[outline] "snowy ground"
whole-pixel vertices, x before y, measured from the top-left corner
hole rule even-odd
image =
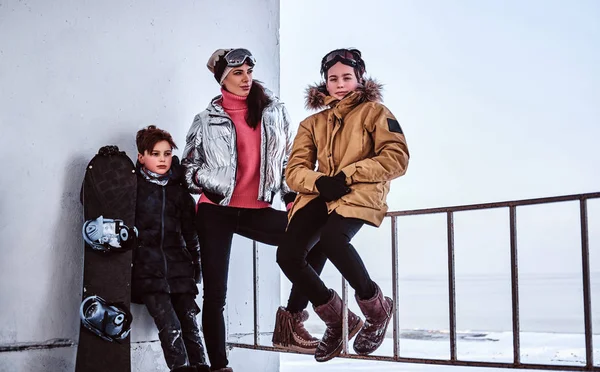
[[[540,275],[534,274],[520,276],[520,326],[521,362],[532,364],[571,365],[585,366],[585,347],[581,274]],[[457,355],[459,360],[508,363],[513,363],[512,333],[501,331],[512,329],[511,290],[510,281],[502,276],[481,275],[457,278],[457,329],[488,330],[480,332],[459,332],[457,336]],[[400,324],[405,328],[418,329],[401,331],[400,357],[450,360],[450,346],[447,332],[420,330],[425,329],[448,329],[448,289],[447,278],[440,276],[424,276],[413,278],[404,278],[400,285],[401,306],[400,311]],[[343,371],[439,371],[458,372],[501,371],[501,369],[485,367],[439,366],[338,358],[325,363],[317,363],[313,356],[281,353],[281,372],[320,371],[332,372]],[[310,317],[304,326],[314,335],[322,335],[325,326],[309,307]],[[388,337],[376,355],[393,357],[392,329],[391,325],[388,329]],[[593,329],[597,334],[600,327],[600,302],[594,300],[592,316]],[[338,274],[324,275],[324,281],[339,291],[341,281]],[[594,336],[594,364],[600,368],[600,334]],[[386,293],[391,293],[391,280],[381,277],[377,281]],[[597,293],[600,286],[600,272],[595,271],[592,282],[592,293]],[[289,295],[289,283],[283,281],[282,299]],[[350,297],[349,308],[356,313],[361,314],[355,303]],[[261,344],[270,346],[270,336],[261,337]],[[251,338],[240,342],[252,343]]]
[[[391,362],[357,360],[344,358],[337,358],[325,363],[317,363],[313,356],[281,353],[281,372],[291,372],[310,371],[314,370],[331,372],[354,371],[446,371],[450,372],[465,371],[500,371],[504,369],[477,367],[436,366],[424,364],[411,364]],[[585,365],[585,346],[583,334],[521,333],[521,363],[564,365]],[[512,362],[512,333],[464,333],[457,336],[457,347],[458,359],[466,361]],[[416,331],[402,333],[400,356],[405,357],[436,359],[449,359],[449,344],[447,334],[436,332]],[[393,355],[393,344],[391,339],[387,339],[378,351],[376,355],[389,356]],[[594,358],[596,365],[600,365],[600,335],[595,335],[594,340]]]

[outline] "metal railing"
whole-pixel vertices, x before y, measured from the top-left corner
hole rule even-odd
[[[521,200],[402,211],[386,213],[386,217],[391,218],[392,266],[392,294],[394,303],[393,324],[393,356],[364,356],[348,353],[347,321],[343,322],[344,343],[341,357],[346,358],[439,365],[467,366],[482,367],[574,371],[600,371],[600,366],[595,366],[593,358],[593,341],[589,242],[588,229],[587,200],[600,198],[600,192],[591,193]],[[519,282],[517,252],[517,207],[563,202],[579,201],[581,238],[583,295],[583,302],[585,337],[585,365],[521,363],[519,305]],[[507,207],[509,211],[512,305],[513,363],[459,360],[457,356],[455,264],[454,229],[454,212],[491,209]],[[398,265],[398,253],[397,218],[403,216],[428,215],[446,213],[447,225],[449,322],[450,359],[409,358],[400,356],[399,296],[398,289],[399,280]],[[230,347],[282,352],[289,352],[270,346],[259,345],[259,317],[258,300],[259,296],[258,269],[258,247],[254,241],[253,269],[254,273],[254,344],[228,342]],[[342,297],[344,304],[344,320],[347,317],[348,290],[346,280],[342,281]]]

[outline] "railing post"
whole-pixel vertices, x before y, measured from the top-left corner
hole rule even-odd
[[[581,234],[582,256],[582,274],[583,284],[584,318],[586,352],[586,366],[590,371],[593,366],[593,327],[591,315],[592,311],[591,306],[590,276],[589,253],[589,239],[588,232],[587,209],[587,200],[584,198],[580,198],[580,216]]]
[[[259,332],[260,334],[259,325],[259,274],[258,272],[259,268],[258,243],[255,241],[253,241],[253,277],[254,281],[253,285],[254,311],[253,317],[254,321],[254,345],[257,346],[259,345]]]
[[[452,361],[457,360],[456,333],[456,309],[455,276],[455,267],[454,244],[454,229],[453,212],[449,211],[447,214],[447,228],[448,250],[448,279],[449,301],[449,317],[450,339],[450,356]]]
[[[512,302],[512,320],[513,342],[513,356],[515,365],[520,365],[520,331],[519,308],[519,296],[518,273],[518,263],[517,240],[516,215],[516,206],[512,205],[509,208],[510,230],[511,267]]]
[[[394,359],[398,360],[400,356],[400,340],[399,317],[399,281],[398,266],[399,262],[398,257],[399,252],[397,234],[397,216],[391,216],[391,228],[392,232],[391,236],[392,246],[392,285],[393,307],[393,343]]]
[[[587,200],[600,198],[600,193],[584,194],[502,202],[396,212],[389,212],[386,216],[391,218],[392,273],[393,319],[393,356],[367,356],[348,353],[348,327],[347,323],[348,299],[348,284],[342,277],[343,317],[343,350],[341,357],[345,358],[388,361],[434,365],[461,366],[520,369],[575,371],[589,371],[600,372],[600,366],[594,365],[593,352],[593,336],[590,261],[587,208]],[[517,222],[516,209],[520,206],[563,202],[580,201],[580,217],[582,256],[582,268],[586,356],[586,364],[545,364],[521,363],[519,304],[519,274],[517,240]],[[473,361],[459,360],[457,356],[456,311],[456,282],[454,228],[454,212],[476,210],[492,208],[509,208],[512,306],[513,362]],[[445,213],[447,218],[447,242],[450,340],[450,359],[435,359],[400,357],[400,335],[399,262],[398,217],[430,214]],[[259,314],[259,274],[258,243],[253,241],[254,309],[254,344],[227,342],[228,347],[234,347],[279,352],[289,352],[270,346],[260,346]],[[0,352],[11,351],[3,349],[0,344]]]
[[[342,354],[348,354],[348,287],[347,282],[342,276],[342,300],[343,304],[342,313]]]

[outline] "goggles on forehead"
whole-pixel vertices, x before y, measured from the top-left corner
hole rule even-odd
[[[249,50],[242,48],[237,48],[239,49],[234,49],[227,53],[224,57],[225,61],[227,62],[227,66],[232,67],[238,67],[242,65],[246,62],[253,66],[256,64],[256,60],[253,56]]]
[[[365,67],[364,62],[361,57],[361,53],[358,49],[352,48],[346,49],[338,49],[333,51],[329,53],[322,59],[321,66],[321,74],[325,74],[327,70],[333,66],[336,62],[341,62],[354,68],[358,68],[362,74],[365,72]]]

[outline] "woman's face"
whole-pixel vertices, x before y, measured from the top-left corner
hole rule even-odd
[[[327,78],[326,87],[329,94],[330,95],[340,100],[349,93],[355,90],[359,84],[355,74],[354,68],[341,63],[342,62],[338,62],[327,71]]]
[[[252,84],[252,79],[253,67],[247,64],[232,69],[224,80],[223,85],[227,91],[235,95],[244,97],[248,97]]]

